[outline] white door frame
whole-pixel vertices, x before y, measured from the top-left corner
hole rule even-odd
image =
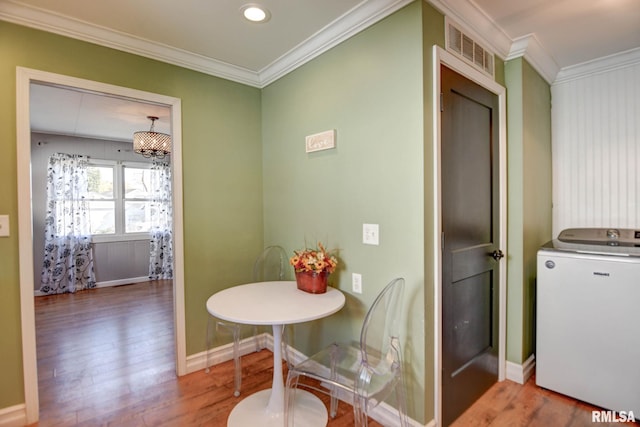
[[[495,94],[499,97],[499,186],[500,192],[499,211],[499,224],[500,236],[499,247],[507,256],[500,260],[499,269],[499,365],[498,380],[503,381],[506,376],[506,274],[508,254],[507,247],[507,148],[506,115],[506,89],[484,74],[438,46],[433,46],[433,100],[433,146],[434,218],[433,228],[434,232],[433,250],[434,256],[434,364],[434,412],[437,425],[442,425],[442,335],[441,331],[442,321],[442,308],[441,303],[442,293],[441,244],[442,226],[441,217],[442,213],[441,180],[441,114],[440,107],[441,77],[440,68],[443,64]]]
[[[30,424],[38,421],[39,413],[34,297],[33,248],[31,194],[31,170],[30,87],[31,82],[54,84],[168,106],[171,110],[172,158],[171,162],[173,187],[174,289],[174,321],[176,356],[176,371],[178,376],[187,374],[186,361],[185,315],[184,292],[184,260],[182,184],[181,99],[173,97],[82,79],[21,67],[16,67],[17,161],[18,219],[19,243],[19,272],[21,303],[21,320],[26,422]]]

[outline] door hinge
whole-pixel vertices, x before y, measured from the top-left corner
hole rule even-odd
[[[441,234],[441,251],[444,251],[445,247],[445,234],[443,231]]]
[[[444,103],[443,94],[441,91],[440,96],[440,111],[443,112],[444,110]]]

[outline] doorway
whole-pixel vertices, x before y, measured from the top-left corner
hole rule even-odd
[[[181,106],[180,99],[51,73],[17,67],[17,103],[18,203],[18,213],[20,268],[21,312],[25,398],[27,423],[32,423],[38,420],[39,405],[35,332],[34,294],[32,210],[31,201],[31,157],[30,90],[32,83],[67,87],[82,91],[164,106],[170,109],[171,131],[173,138],[172,165],[172,177],[174,216],[173,230],[174,240],[174,269],[173,304],[175,340],[176,370],[177,375],[186,375],[186,359],[184,299],[182,187]]]
[[[506,281],[503,256],[506,251],[506,162],[505,89],[483,74],[444,50],[434,46],[434,159],[436,204],[434,215],[435,327],[436,364],[435,369],[436,420],[439,425],[448,425],[492,384],[505,378],[506,299],[505,295]]]

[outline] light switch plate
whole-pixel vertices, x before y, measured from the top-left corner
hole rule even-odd
[[[8,237],[10,234],[9,215],[0,215],[0,237]]]
[[[363,243],[371,245],[379,245],[379,224],[363,224]]]

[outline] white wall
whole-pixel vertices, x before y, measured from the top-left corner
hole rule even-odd
[[[38,290],[40,286],[40,280],[44,251],[44,220],[46,212],[46,185],[47,163],[50,155],[57,152],[72,154],[82,154],[97,159],[149,162],[149,160],[133,152],[131,142],[121,142],[36,133],[32,133],[31,148],[32,190],[34,257],[34,290]],[[129,241],[94,243],[94,266],[98,285],[130,283],[127,279],[139,279],[148,277],[149,257],[149,239]]]
[[[640,121],[640,49],[613,57],[609,57],[576,69],[576,77],[566,77],[552,86],[553,230],[554,238],[562,229],[576,227],[597,227],[640,228]]]

